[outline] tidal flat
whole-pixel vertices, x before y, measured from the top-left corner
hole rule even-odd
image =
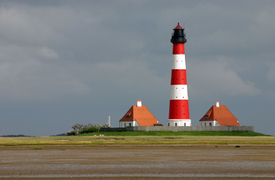
[[[275,179],[275,145],[216,145],[208,144],[206,145],[144,145],[140,146],[136,145],[106,146],[70,145],[52,145],[10,146],[0,146],[0,179],[16,180],[45,179],[55,180],[72,179],[171,179],[269,179]]]

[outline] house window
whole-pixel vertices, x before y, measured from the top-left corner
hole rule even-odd
[[[131,123],[129,123],[130,128],[131,127]]]
[[[170,126],[170,123],[168,123],[168,126]]]
[[[207,115],[205,115],[205,118],[208,119],[210,117]]]
[[[124,127],[126,127],[126,123],[124,123]]]
[[[206,127],[206,122],[205,125]]]
[[[209,123],[209,126],[212,126],[212,123]]]
[[[177,126],[177,123],[175,123],[175,126]]]
[[[184,126],[186,126],[186,123],[184,123]]]

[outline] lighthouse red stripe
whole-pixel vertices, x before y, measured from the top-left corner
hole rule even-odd
[[[189,119],[189,109],[188,100],[170,100],[169,115],[169,119]]]
[[[173,54],[185,54],[184,43],[173,43]]]
[[[187,69],[172,69],[171,78],[171,85],[187,85],[186,70]]]

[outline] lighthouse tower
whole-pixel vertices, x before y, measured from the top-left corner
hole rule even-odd
[[[170,126],[191,126],[191,120],[189,117],[189,106],[188,99],[187,82],[186,69],[185,54],[185,50],[184,46],[187,41],[185,37],[184,29],[178,24],[174,29],[174,31],[171,39],[171,43],[173,43],[173,57],[172,61],[171,84],[170,97],[169,114],[169,118],[167,122],[169,127]]]

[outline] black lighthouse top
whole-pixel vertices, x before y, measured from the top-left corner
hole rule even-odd
[[[187,38],[186,40],[184,30],[179,24],[178,22],[178,25],[174,28],[174,32],[172,36],[170,41],[172,42],[170,43],[185,43],[187,42]]]

